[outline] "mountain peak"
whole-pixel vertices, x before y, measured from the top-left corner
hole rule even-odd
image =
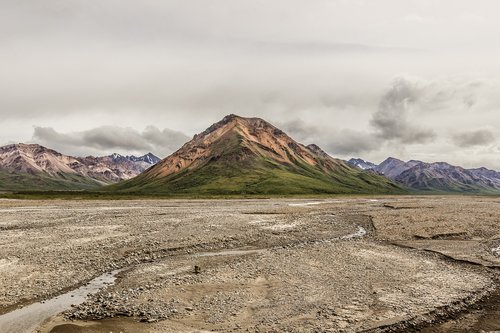
[[[37,144],[32,144],[19,143],[15,144],[11,144],[6,146],[0,147],[0,169],[10,172],[18,172],[30,174],[45,173],[51,175],[55,175],[59,173],[74,173],[74,171],[67,165],[74,162],[79,163],[74,158],[63,155],[60,153]]]
[[[145,162],[149,164],[153,165],[161,161],[161,159],[152,153],[150,152],[140,157],[129,156],[130,159],[134,158],[136,162],[137,161],[140,161]]]
[[[226,116],[221,120],[213,124],[204,131],[195,135],[194,138],[204,135],[206,135],[220,128],[234,120],[241,117],[238,116],[234,114],[230,114]]]
[[[411,167],[412,166],[408,164],[403,161],[393,157],[389,157],[376,167],[374,170],[382,174],[388,178],[392,180],[393,180],[400,174]]]
[[[317,145],[315,144],[310,144],[306,146],[306,147],[313,152],[324,158],[327,157],[329,157],[329,155]]]
[[[378,166],[377,165],[371,162],[363,160],[364,159],[358,158],[351,158],[347,163],[352,166],[357,167],[364,170],[372,170],[376,168]]]
[[[28,158],[34,158],[34,156],[39,154],[46,153],[51,154],[57,156],[63,155],[52,149],[33,143],[16,143],[0,147],[0,152],[4,154],[7,153],[15,154],[19,154],[24,156]]]
[[[126,161],[135,162],[145,162],[145,163],[153,165],[159,162],[161,159],[159,158],[155,155],[150,152],[142,156],[126,155],[126,156],[116,153],[110,155],[106,157],[110,158],[113,162],[128,162]]]
[[[388,162],[400,162],[404,163],[404,161],[393,157],[389,157],[383,162],[381,163]]]
[[[0,147],[3,150],[15,150],[13,149],[20,150],[29,150],[40,149],[49,150],[49,149],[38,144],[30,143],[12,143],[14,144],[10,144]]]
[[[279,129],[262,119],[258,118],[246,118],[230,114],[204,131],[196,135],[180,149],[162,162],[154,171],[158,172],[157,176],[166,176],[188,168],[196,167],[204,164],[211,159],[219,159],[223,155],[236,161],[241,161],[258,156],[290,164],[295,160],[300,160],[309,165],[316,165],[315,153],[295,141]]]
[[[234,119],[239,119],[244,118],[240,116],[235,114],[228,114],[230,115],[226,115],[222,120],[222,121],[226,121],[226,122],[230,121]]]

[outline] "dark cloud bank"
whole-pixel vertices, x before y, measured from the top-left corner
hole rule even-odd
[[[291,133],[297,133],[302,140],[324,142],[326,149],[335,154],[348,155],[356,155],[379,149],[384,145],[390,142],[407,145],[428,143],[436,138],[436,134],[433,128],[426,128],[415,124],[415,106],[423,93],[416,83],[404,78],[396,78],[391,86],[382,97],[377,110],[372,114],[367,132],[349,129],[328,130],[325,126],[313,126],[299,120],[295,120],[282,125]]]
[[[461,128],[473,127],[460,131],[454,126],[463,117],[473,119],[474,107],[479,103],[477,90],[484,85],[477,81],[459,81],[447,80],[431,81],[407,77],[399,77],[394,79],[380,99],[378,107],[370,116],[366,129],[362,130],[342,128],[339,123],[333,131],[328,124],[312,124],[306,121],[297,119],[281,124],[289,133],[293,133],[301,140],[307,143],[318,143],[335,156],[349,157],[354,156],[380,156],[380,160],[394,154],[408,155],[406,151],[417,150],[412,147],[419,147],[424,153],[419,156],[410,155],[409,158],[422,158],[429,161],[448,160],[448,152],[453,152],[457,159],[449,161],[460,164],[460,160],[471,158],[479,152],[490,154],[498,143],[498,132],[490,129],[474,129],[474,122],[467,124],[461,124]],[[483,160],[475,163],[488,163]],[[463,151],[455,149],[459,146]]]
[[[419,99],[421,92],[417,86],[412,82],[403,78],[398,78],[393,83],[391,87],[382,98],[377,112],[375,112],[370,122],[377,136],[384,140],[395,140],[405,144],[426,143],[434,139],[437,136],[432,128],[421,128],[415,125],[409,118],[413,104]]]

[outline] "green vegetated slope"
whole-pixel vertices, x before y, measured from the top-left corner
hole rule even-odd
[[[152,193],[165,194],[205,194],[209,195],[244,194],[276,194],[280,195],[295,194],[308,194],[389,193],[404,193],[405,191],[400,187],[380,176],[376,177],[367,173],[347,171],[332,175],[326,175],[316,170],[297,168],[293,166],[282,165],[263,159],[241,167],[233,163],[227,163],[223,161],[218,161],[195,170],[185,170],[177,174],[159,179],[149,179],[145,176],[139,176],[133,179],[110,187],[106,190],[115,190],[121,192]]]
[[[61,174],[56,178],[52,176],[41,173],[37,174],[21,173],[16,173],[4,171],[0,171],[0,191],[22,191],[45,190],[82,190],[89,189],[87,190],[96,189],[102,187],[102,184],[82,176],[71,174]]]

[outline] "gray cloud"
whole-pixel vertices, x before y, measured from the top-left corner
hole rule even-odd
[[[386,140],[396,140],[405,144],[420,143],[418,144],[426,143],[434,139],[436,135],[432,129],[426,129],[416,126],[409,118],[412,111],[412,106],[419,98],[422,93],[421,88],[409,80],[403,78],[399,78],[394,81],[392,85],[382,98],[378,110],[374,113],[370,123],[376,132],[376,135]]]
[[[366,132],[346,129],[341,129],[343,130],[334,131],[325,145],[325,150],[343,156],[359,156],[362,154],[367,153],[380,148],[381,141]]]
[[[454,144],[460,147],[469,147],[485,145],[492,144],[495,140],[495,136],[492,131],[485,129],[479,129],[479,130],[464,132],[457,133],[452,136],[452,140]]]
[[[306,145],[313,143],[318,145],[326,151],[335,156],[339,155],[346,156],[358,155],[364,153],[380,148],[381,141],[366,131],[347,129],[333,129],[327,126],[318,124],[313,125],[297,119],[282,123],[279,125],[293,138]]]
[[[102,126],[97,128],[84,131],[68,133],[60,133],[50,127],[34,127],[33,139],[36,142],[51,148],[71,154],[78,152],[81,154],[108,154],[114,152],[134,152],[141,153],[152,152],[162,157],[176,150],[190,138],[181,132],[165,129],[161,130],[153,126],[146,127],[144,131],[140,132],[134,129],[114,126]]]
[[[286,133],[302,143],[308,144],[315,143],[319,140],[324,133],[326,129],[318,125],[307,124],[304,120],[298,119],[294,119],[285,122],[281,122],[276,125],[286,132]]]
[[[333,125],[322,123],[317,123],[298,118],[279,124],[294,137],[305,143],[316,143],[332,154],[346,157],[357,156],[361,154],[376,155],[386,154],[387,150],[403,154],[412,150],[410,146],[417,145],[430,152],[435,150],[436,143],[446,138],[439,136],[434,127],[440,128],[455,121],[458,115],[466,116],[468,112],[474,112],[481,100],[478,94],[480,90],[485,88],[486,83],[480,80],[454,79],[427,80],[420,78],[402,76],[394,79],[379,100],[378,108],[372,112],[367,124],[357,123],[353,114],[351,120],[347,114],[341,116],[341,110],[347,108],[347,104],[334,104],[330,109],[339,115],[339,119],[350,119],[349,125],[358,124],[357,128],[343,128],[337,124]],[[481,131],[476,133],[464,133],[461,143],[470,144],[491,138],[488,134]],[[454,140],[458,142],[459,136]]]

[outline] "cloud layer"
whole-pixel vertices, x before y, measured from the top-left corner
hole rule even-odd
[[[34,141],[43,145],[74,155],[98,154],[102,152],[114,152],[137,153],[142,154],[148,152],[153,152],[163,158],[179,148],[190,139],[185,134],[168,129],[161,130],[153,126],[148,126],[141,132],[131,128],[126,128],[114,126],[102,126],[96,128],[84,131],[67,133],[61,133],[50,127],[35,127],[33,137]]]
[[[395,78],[380,98],[377,109],[370,114],[366,123],[351,121],[359,126],[355,128],[343,128],[341,124],[314,123],[304,120],[296,119],[281,124],[287,131],[306,143],[317,143],[333,155],[347,158],[351,156],[369,157],[378,162],[392,155],[405,159],[421,159],[429,161],[448,161],[462,165],[471,166],[483,164],[495,168],[500,165],[500,159],[496,153],[500,146],[499,133],[497,129],[476,128],[491,124],[500,124],[496,115],[499,104],[491,104],[496,101],[492,92],[499,87],[498,82],[489,80],[451,79],[428,80],[409,76]]]
[[[314,142],[338,157],[347,158],[356,155],[378,162],[391,154],[404,159],[445,160],[467,166],[485,166],[500,169],[499,143],[500,111],[500,47],[498,41],[500,3],[495,0],[481,0],[481,5],[465,0],[379,0],[282,0],[266,1],[244,0],[109,0],[95,1],[75,0],[34,1],[0,1],[0,58],[0,143],[29,141],[36,127],[35,138],[71,154],[107,154],[117,150],[152,151],[161,155],[175,148],[162,138],[177,142],[176,136],[159,129],[164,127],[193,135],[230,113],[246,116],[258,116],[289,129],[288,133],[306,143]],[[152,123],[157,129],[146,129]]]

